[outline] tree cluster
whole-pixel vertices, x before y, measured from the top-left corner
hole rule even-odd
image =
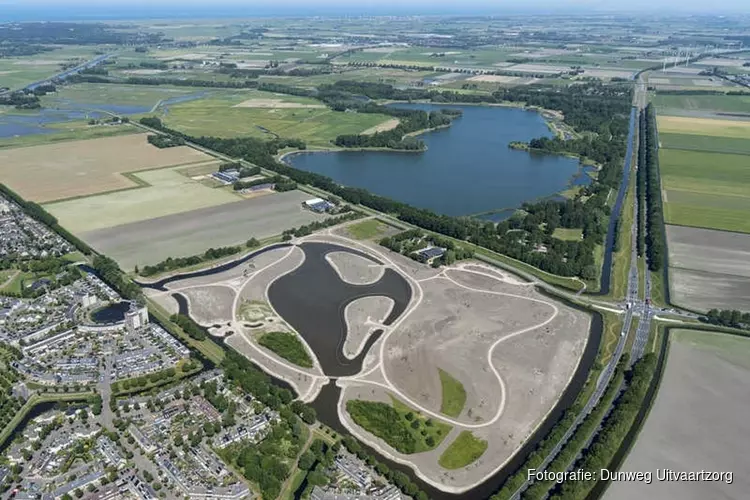
[[[200,255],[184,257],[170,257],[154,265],[146,265],[138,271],[139,275],[146,277],[180,268],[196,265],[206,261],[212,260],[238,253],[242,250],[242,246],[228,246],[230,247],[209,248],[207,251]]]
[[[158,148],[163,149],[175,147],[184,145],[185,141],[181,138],[158,134],[149,134],[147,138],[148,143]]]
[[[207,335],[205,327],[202,327],[193,321],[189,316],[182,314],[175,314],[170,317],[170,320],[182,329],[187,335],[196,340],[200,341],[205,339]]]
[[[115,261],[108,257],[101,255],[95,255],[92,266],[102,280],[104,281],[124,297],[131,300],[143,301],[143,293],[140,287],[129,279],[120,269]]]
[[[744,313],[738,310],[726,310],[710,309],[703,320],[709,323],[734,328],[750,328],[750,313],[746,312]]]

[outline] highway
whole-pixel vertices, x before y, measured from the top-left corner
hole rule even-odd
[[[37,81],[25,86],[23,89],[17,89],[20,90],[25,90],[32,91],[39,86],[54,80],[62,80],[85,69],[94,67],[115,55],[115,53],[98,55],[97,57],[75,67],[51,76],[42,80]],[[11,89],[0,93],[0,95],[13,92],[15,91]]]

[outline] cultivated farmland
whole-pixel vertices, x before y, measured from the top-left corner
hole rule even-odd
[[[726,120],[722,120],[706,118],[685,117],[677,116],[659,116],[657,120],[658,128],[660,133],[667,133],[688,134],[723,137],[731,137],[745,139],[750,139],[750,121]]]
[[[188,211],[239,201],[241,197],[226,189],[210,188],[183,175],[181,167],[162,169],[145,171],[131,174],[143,186],[136,189],[132,189],[63,201],[45,205],[46,209],[56,216],[63,226],[76,233],[81,233]],[[214,170],[218,169],[218,162],[207,162],[184,168],[192,170],[200,168]]]
[[[285,230],[325,218],[325,216],[303,209],[301,203],[311,197],[299,190],[286,192],[224,204],[82,233],[79,235],[89,244],[116,260],[124,269],[132,270],[135,265],[153,264],[172,256],[187,256],[201,253],[209,247],[218,247],[231,245],[246,241],[250,237],[263,238],[279,234]]]
[[[187,164],[207,160],[209,156],[187,147],[159,149],[147,143],[145,134],[130,135],[75,141],[24,148],[0,150],[0,178],[23,197],[36,202],[46,202],[80,196],[84,196],[138,186],[135,182],[121,174],[127,172]]]
[[[673,302],[679,305],[698,310],[707,310],[712,308],[727,309],[750,310],[750,235],[728,232],[667,225],[670,269],[670,284]]]
[[[665,500],[699,500],[714,498],[737,500],[746,498],[750,487],[750,462],[744,440],[739,438],[750,433],[750,421],[745,417],[750,408],[750,401],[747,397],[747,386],[750,382],[750,339],[705,332],[679,330],[673,332],[666,371],[656,400],[637,442],[622,466],[622,471],[650,471],[654,473],[653,482],[649,484],[637,481],[613,482],[607,493],[608,500],[629,500],[635,498],[657,498]],[[666,468],[678,472],[701,471],[733,471],[732,484],[722,481],[656,481],[656,470]]]
[[[660,113],[671,114],[675,111],[695,111],[722,114],[720,113],[733,114],[750,114],[750,94],[746,95],[682,95],[660,94],[655,97],[653,101]]]
[[[673,224],[746,232],[750,232],[750,221],[747,217],[747,210],[750,204],[750,156],[692,151],[662,149],[659,154],[663,188],[666,192],[665,201],[665,216],[666,222]]]

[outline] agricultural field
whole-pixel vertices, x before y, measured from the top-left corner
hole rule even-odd
[[[667,225],[666,229],[668,242],[670,269],[669,268],[671,299],[675,304],[695,310],[704,311],[712,308],[727,309],[750,310],[750,235],[723,231]]]
[[[660,146],[665,149],[674,149],[722,153],[750,155],[750,140],[739,138],[676,133],[659,133]]]
[[[696,111],[708,113],[727,114],[750,114],[750,94],[744,95],[682,95],[658,94],[653,98],[653,102],[660,114],[671,115],[675,110],[680,111]]]
[[[278,136],[305,140],[310,146],[327,147],[338,135],[350,133],[359,133],[388,121],[390,117],[384,115],[335,112],[323,106],[321,102],[312,99],[255,91],[226,92],[198,101],[170,105],[168,111],[162,118],[167,126],[195,136],[206,135],[214,135],[223,137],[254,136],[269,139]]]
[[[54,50],[30,56],[0,58],[0,87],[8,87],[12,89],[20,89],[34,82],[48,78],[62,71],[61,65],[67,63],[75,63],[79,64],[93,58],[96,51],[102,48],[94,46],[63,45],[55,46]]]
[[[124,114],[142,113],[154,110],[163,101],[180,101],[200,98],[211,93],[211,90],[191,87],[180,87],[133,85],[124,85],[81,83],[60,87],[58,91],[43,98],[42,102],[45,107],[104,109],[108,111]]]
[[[187,147],[160,149],[148,144],[145,133],[78,141],[73,141],[29,147],[0,150],[0,178],[23,197],[36,202],[47,202],[136,187],[138,184],[123,174],[129,172],[195,163],[211,159],[207,155]]]
[[[327,217],[302,208],[301,203],[310,198],[308,194],[295,190],[202,208],[81,233],[79,235],[83,240],[117,261],[123,269],[132,270],[137,265],[154,264],[170,257],[195,255],[204,252],[207,247],[220,247],[238,244],[253,236],[259,239],[277,235],[287,229],[300,226]]]
[[[750,139],[750,121],[727,120],[723,120],[707,118],[674,116],[658,116],[657,121],[659,133],[688,134],[693,135],[717,137],[726,137],[744,139]]]
[[[750,421],[743,416],[750,410],[750,401],[746,396],[746,388],[750,381],[750,339],[701,331],[676,330],[671,333],[668,361],[658,395],[637,441],[621,468],[625,472],[652,471],[654,475],[652,484],[636,481],[614,481],[607,491],[607,498],[613,500],[628,500],[634,498],[657,498],[667,500],[702,500],[708,498],[720,498],[735,500],[746,498],[750,485],[750,460],[746,452],[746,443],[740,437],[750,433]],[[667,468],[677,472],[702,471],[733,471],[732,485],[725,481],[658,481],[655,474],[657,469]]]
[[[137,172],[128,174],[129,179],[135,181],[141,187],[92,196],[76,198],[44,205],[46,209],[58,218],[62,225],[77,234],[145,220],[238,201],[242,198],[229,189],[211,188],[188,177],[185,173],[192,173],[199,169],[206,169],[214,171],[218,168],[219,162],[206,162],[187,167],[182,166]]]

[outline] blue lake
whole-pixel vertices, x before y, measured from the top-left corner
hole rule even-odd
[[[584,185],[591,181],[582,171],[577,160],[567,157],[539,154],[509,149],[510,141],[527,141],[535,137],[552,136],[542,117],[536,112],[516,108],[472,106],[454,106],[423,104],[399,104],[400,107],[430,111],[448,107],[461,109],[464,115],[453,122],[451,127],[427,133],[420,136],[429,149],[422,153],[376,151],[309,152],[287,156],[286,161],[296,168],[325,175],[344,185],[364,188],[374,193],[440,213],[454,216],[471,215],[518,207],[524,202],[552,196],[573,184]],[[491,220],[499,220],[510,215],[512,211],[485,217]]]

